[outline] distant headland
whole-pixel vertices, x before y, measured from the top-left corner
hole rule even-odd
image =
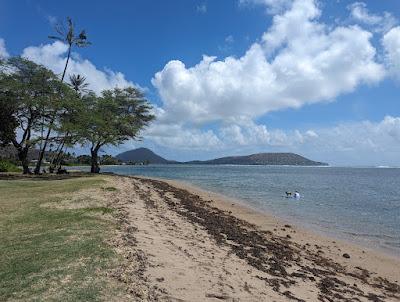
[[[220,164],[245,165],[283,165],[306,166],[327,166],[327,163],[314,161],[294,153],[260,153],[243,156],[231,156],[202,161],[198,160],[183,162],[174,161],[166,159],[156,154],[148,148],[138,148],[118,154],[115,158],[125,163],[138,163],[161,164],[212,164],[216,165]]]

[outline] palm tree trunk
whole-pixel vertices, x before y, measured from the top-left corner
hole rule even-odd
[[[56,149],[53,153],[51,159],[49,168],[50,170],[50,173],[52,173],[51,171],[54,171],[54,168],[57,162],[57,160],[62,149],[64,145],[64,140],[62,140],[58,145]]]
[[[57,149],[57,153],[52,163],[52,165],[57,165],[59,162],[62,156],[60,155],[64,152],[63,151],[65,144],[66,141],[66,137],[64,137],[61,142],[58,151]],[[69,135],[67,131],[66,136],[68,136]]]
[[[64,79],[66,72],[69,61],[70,58],[72,45],[69,45],[67,57],[67,59],[63,72],[61,80],[62,83],[64,80]]]
[[[51,121],[49,125],[48,131],[45,139],[43,147],[40,151],[39,156],[36,167],[34,171],[35,174],[40,174],[40,169],[44,155],[50,135],[55,118],[55,116],[53,116]],[[70,57],[71,53],[71,49],[72,45],[70,43],[68,50],[67,59],[63,72],[61,80],[63,83],[66,72]]]

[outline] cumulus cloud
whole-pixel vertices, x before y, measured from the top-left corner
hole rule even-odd
[[[175,124],[153,124],[144,135],[159,145],[177,150],[186,150],[192,154],[189,158],[194,160],[193,151],[209,154],[234,155],[273,151],[294,152],[309,156],[316,159],[325,160],[333,164],[363,164],[367,163],[374,164],[380,164],[399,165],[398,156],[400,149],[400,117],[386,116],[380,121],[375,122],[367,121],[341,123],[332,127],[303,130],[295,130],[270,129],[265,125],[255,123],[249,120],[234,124],[224,125],[218,129],[202,131],[194,127],[185,127]]]
[[[268,147],[289,147],[304,143],[311,138],[310,133],[312,130],[303,133],[298,130],[290,131],[285,131],[278,129],[267,129],[266,125],[257,124],[251,121],[242,122],[239,124],[234,124],[223,126],[218,132],[218,136],[225,148],[231,148],[235,146],[243,147],[248,146],[265,148]]]
[[[69,75],[76,74],[80,74],[86,77],[90,89],[97,93],[105,89],[111,89],[115,87],[123,88],[130,86],[138,86],[125,78],[124,74],[107,69],[103,70],[98,69],[93,63],[86,59],[81,59],[78,55],[73,55],[69,62],[66,78],[67,80]],[[44,65],[58,74],[62,73],[65,65],[68,46],[61,42],[57,41],[53,43],[37,46],[32,46],[28,47],[23,50],[22,56],[35,62]]]
[[[9,53],[7,51],[5,46],[5,42],[4,39],[0,38],[0,58],[5,58],[9,57]]]
[[[217,150],[223,147],[222,143],[215,133],[212,130],[202,131],[196,128],[185,128],[178,124],[163,124],[158,122],[158,123],[153,124],[145,131],[144,136],[155,142],[160,146],[173,147],[174,149],[189,150],[199,150],[204,151],[213,150]]]
[[[190,121],[192,123],[204,123],[217,121],[230,122],[244,118],[253,119],[272,111],[290,108],[298,108],[307,104],[330,101],[341,94],[351,92],[361,83],[378,83],[385,75],[384,67],[375,60],[376,52],[370,40],[373,34],[356,26],[330,28],[318,20],[321,13],[314,0],[296,0],[290,9],[283,13],[274,17],[272,26],[263,36],[261,41],[252,45],[241,58],[229,57],[222,60],[206,55],[196,66],[188,67],[182,62],[177,60],[169,61],[162,70],[155,74],[152,83],[157,89],[163,101],[163,107],[172,120]]]
[[[352,19],[356,21],[360,22],[373,27],[375,31],[382,32],[386,32],[396,25],[397,21],[395,17],[391,13],[387,12],[383,12],[381,15],[377,14],[373,14],[368,11],[367,5],[363,2],[356,2],[348,6],[348,8],[350,11]]]
[[[351,164],[364,164],[366,163],[378,165],[382,164],[389,165],[400,165],[398,157],[400,150],[400,117],[387,116],[379,122],[364,121],[355,123],[350,123],[340,124],[334,127],[316,130],[318,137],[310,141],[299,148],[303,151],[310,154],[324,154],[325,159],[334,163]]]
[[[357,25],[341,26],[332,27],[320,22],[321,10],[314,0],[297,0],[293,1],[282,1],[275,9],[281,9],[290,3],[290,8],[273,17],[272,25],[262,36],[258,42],[252,44],[242,57],[229,56],[219,61],[216,57],[204,55],[201,61],[193,66],[186,66],[184,62],[177,60],[169,61],[161,71],[157,72],[152,80],[162,100],[162,105],[158,110],[158,120],[147,136],[165,146],[184,146],[204,151],[217,150],[221,154],[260,152],[268,150],[290,151],[311,154],[333,154],[337,152],[353,155],[363,151],[366,159],[372,151],[383,150],[390,153],[400,149],[400,144],[397,139],[399,118],[389,116],[380,122],[374,123],[368,121],[349,124],[341,124],[334,127],[322,129],[291,130],[271,129],[265,125],[255,123],[255,119],[272,111],[290,108],[297,108],[310,104],[333,101],[339,95],[354,91],[360,85],[378,83],[387,75],[386,66],[377,59],[377,51],[371,41],[373,34]],[[382,41],[388,61],[399,62],[398,57],[398,30],[393,29],[387,33]],[[243,3],[263,4],[272,7],[273,1],[243,1]],[[198,130],[212,124],[211,130]]]
[[[385,56],[389,71],[400,80],[400,26],[399,26],[392,29],[384,35],[382,42],[385,50]]]

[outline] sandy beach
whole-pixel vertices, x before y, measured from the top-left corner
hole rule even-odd
[[[111,176],[106,179],[117,191],[107,193],[107,205],[116,209],[119,229],[111,243],[125,261],[109,275],[125,283],[130,296],[138,301],[400,301],[400,261],[395,257],[309,232],[268,215],[259,213],[223,196],[205,191],[179,182],[133,177]]]

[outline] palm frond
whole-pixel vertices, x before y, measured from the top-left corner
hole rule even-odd
[[[64,39],[60,37],[56,36],[48,36],[49,39],[51,39],[59,41],[64,41]]]

